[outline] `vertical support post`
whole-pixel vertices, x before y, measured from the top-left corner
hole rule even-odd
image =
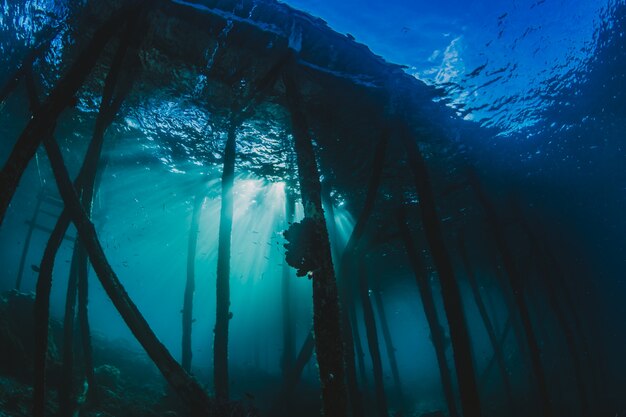
[[[439,279],[441,285],[444,308],[449,325],[455,365],[464,417],[480,417],[482,414],[479,394],[476,382],[470,340],[463,309],[461,293],[455,275],[451,259],[446,246],[440,220],[438,216],[435,199],[427,167],[417,143],[409,133],[409,128],[401,122],[400,133],[401,139],[407,154],[407,159],[414,176],[414,181],[419,200],[421,218],[424,231]]]
[[[33,232],[37,223],[36,223],[39,212],[43,199],[44,192],[44,188],[42,187],[37,195],[37,199],[33,213],[33,214],[29,223],[29,228],[26,235],[18,269],[18,272],[15,285],[15,289],[19,291],[21,287],[26,258],[28,253]]]
[[[378,412],[379,417],[388,417],[387,401],[384,386],[382,363],[378,338],[378,332],[376,326],[373,308],[370,296],[370,292],[365,265],[365,262],[360,262],[357,274],[357,282],[362,304],[368,347],[373,368],[374,382]]]
[[[342,273],[340,264],[340,270],[337,275],[338,279],[338,290],[339,300],[342,306],[341,311],[341,316],[342,332],[344,343],[346,382],[353,417],[364,417],[365,412],[363,402],[363,396],[358,384],[356,370],[355,347],[355,339],[360,337],[355,313],[353,322],[351,321],[349,312],[355,308],[354,293],[356,292],[353,283],[349,280],[350,275]],[[335,220],[334,208],[330,196],[330,190],[323,185],[322,188],[323,198],[327,211],[328,217],[327,221],[330,239],[331,239],[331,256],[334,255],[335,262],[339,257],[339,248],[337,231]],[[346,247],[341,257],[346,256],[346,250],[350,249]]]
[[[465,243],[465,237],[462,231],[458,231],[457,240],[458,250],[475,303],[477,307],[489,339],[500,371],[501,381],[503,383],[509,410],[515,416],[516,410],[513,400],[512,389],[507,371],[505,358],[502,346],[499,342],[494,328],[481,295],[479,285],[473,270],[472,270]]]
[[[445,334],[439,320],[426,266],[416,247],[407,224],[405,210],[402,205],[398,211],[398,227],[411,267],[413,270],[419,291],[423,308],[428,324],[439,367],[439,372],[442,385],[442,389],[448,406],[448,410],[451,417],[459,417],[456,404],[452,379],[445,352]],[[474,416],[472,413],[468,416]]]
[[[33,410],[33,417],[44,417],[45,413],[46,362],[48,343],[49,310],[51,286],[52,282],[52,273],[55,257],[57,253],[70,222],[69,215],[64,211],[52,232],[46,246],[40,267],[39,277],[37,281],[34,308],[35,333],[34,338],[35,344],[34,355]]]
[[[339,283],[344,305],[343,313],[344,334],[347,334],[346,347],[347,352],[346,357],[349,387],[350,389],[350,379],[354,379],[353,383],[356,388],[356,378],[354,354],[354,348],[357,347],[357,352],[362,379],[366,380],[363,362],[363,351],[358,330],[358,323],[356,317],[356,306],[352,296],[354,289],[354,282],[350,280],[351,275],[347,271],[347,265],[354,255],[353,253],[364,233],[368,221],[373,211],[382,176],[389,138],[388,132],[385,130],[375,149],[372,162],[372,174],[369,180],[366,196],[362,209],[342,254],[339,264],[338,274],[340,281]],[[353,402],[353,410],[355,417],[362,416],[364,412],[362,402],[362,397],[357,389],[356,393],[350,391]],[[354,317],[350,330],[350,316]],[[370,300],[362,299],[363,304]],[[350,378],[351,374],[355,376]]]
[[[367,373],[364,360],[364,352],[360,334],[358,331],[358,322],[355,303],[353,302],[349,307],[349,314],[353,332],[352,336],[354,341],[354,345],[356,358],[359,368],[360,378],[361,387],[362,391],[367,392],[368,388],[368,382]]]
[[[294,366],[296,356],[295,333],[295,323],[293,317],[291,281],[294,279],[293,274],[287,262],[283,262],[281,287],[283,331],[283,348],[281,364],[283,372],[283,379],[285,380],[288,373]],[[285,231],[294,220],[295,197],[290,187],[286,185],[285,190]]]
[[[77,239],[75,244],[67,286],[63,327],[62,372],[58,387],[59,409],[59,417],[70,417],[74,415],[76,386],[74,382],[74,329],[75,325],[78,271],[78,251],[79,239]]]
[[[590,378],[586,378],[582,367],[581,354],[578,347],[579,342],[587,356],[591,355],[586,336],[583,330],[579,315],[566,282],[558,268],[555,258],[546,246],[541,251],[541,243],[522,214],[521,210],[517,206],[512,210],[516,213],[522,228],[528,237],[532,252],[538,263],[539,272],[546,289],[549,305],[559,323],[564,336],[570,353],[578,391],[580,398],[581,416],[586,417],[590,415],[590,408],[585,381],[589,379],[594,386],[596,382],[595,369],[592,365]],[[559,301],[560,294],[569,307],[569,315],[564,311]],[[569,324],[568,317],[571,317],[573,327]],[[590,356],[588,362],[592,362]]]
[[[305,220],[312,222],[319,246],[312,255],[317,269],[312,271],[314,316],[313,322],[315,337],[315,344],[319,368],[324,417],[345,417],[347,412],[343,341],[341,329],[341,315],[338,297],[338,292],[332,260],[329,238],[321,200],[321,184],[315,154],[303,111],[300,94],[293,76],[294,65],[284,74],[283,81],[285,86],[287,102],[291,117],[292,127]]]
[[[533,327],[529,309],[525,299],[524,280],[516,267],[513,255],[509,249],[501,222],[497,212],[479,181],[477,173],[469,169],[468,176],[469,183],[484,211],[490,229],[501,257],[503,266],[506,272],[513,295],[515,306],[520,317],[528,350],[530,355],[531,367],[536,384],[539,397],[540,406],[543,417],[551,417],[553,414],[547,382],[541,359],[541,349]]]
[[[229,397],[228,352],[228,339],[229,321],[232,316],[230,309],[230,263],[233,214],[233,192],[236,151],[236,138],[237,128],[233,117],[227,135],[224,153],[224,161],[222,177],[222,184],[217,266],[216,291],[216,320],[214,342],[214,376],[215,394],[218,400],[228,401]]]
[[[194,197],[191,220],[188,239],[187,264],[187,276],[183,302],[182,317],[182,361],[181,365],[186,372],[191,374],[192,350],[192,334],[193,312],[193,300],[195,289],[195,264],[196,252],[199,229],[199,220],[204,196],[199,194]]]
[[[513,326],[513,321],[512,314],[509,314],[505,322],[503,327],[502,332],[498,340],[498,345],[502,347],[505,345],[507,337]],[[494,353],[479,378],[480,385],[486,384],[490,373],[493,368],[497,362],[496,354]]]
[[[376,287],[373,292],[374,294],[374,298],[377,311],[385,344],[387,355],[390,365],[397,395],[402,409],[406,408],[406,400],[403,392],[395,351],[388,322],[380,288]]]
[[[77,317],[81,343],[83,362],[83,370],[88,386],[87,395],[88,401],[93,402],[98,398],[98,390],[95,377],[93,354],[93,350],[91,342],[91,331],[89,322],[88,307],[88,271],[89,269],[88,256],[85,250],[81,245],[78,252],[77,285],[78,304]],[[78,245],[81,240],[77,240]]]
[[[301,378],[305,366],[311,362],[315,345],[314,330],[311,328],[298,353],[292,366],[286,371],[281,389],[273,403],[268,414],[271,416],[278,414],[282,411],[289,412],[289,402],[295,389]]]

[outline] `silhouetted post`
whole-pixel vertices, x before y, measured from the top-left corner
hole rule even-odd
[[[571,357],[581,408],[581,415],[585,417],[589,416],[589,406],[587,389],[585,385],[586,379],[582,368],[581,357],[576,336],[577,331],[582,349],[590,355],[588,344],[575,304],[572,299],[568,286],[557,265],[554,257],[548,249],[546,244],[542,245],[523,215],[519,207],[514,206],[513,210],[529,240],[533,256],[538,264],[541,281],[545,286],[549,305],[561,327]],[[559,302],[559,294],[569,307],[569,316],[565,313]],[[591,379],[595,384],[595,373],[592,366]],[[568,316],[571,318],[575,332],[568,320]]]
[[[283,346],[280,364],[283,378],[283,387],[274,406],[278,406],[279,401],[287,414],[291,408],[292,398],[286,393],[294,388],[296,383],[289,380],[294,377],[293,374],[296,361],[296,330],[293,307],[293,292],[291,286],[291,281],[296,278],[287,262],[283,261],[281,283],[282,321],[282,328]],[[294,220],[295,208],[295,196],[289,184],[285,185],[285,207],[284,230],[288,229],[290,225]],[[287,384],[293,384],[286,390]],[[313,349],[313,343],[311,343],[311,352]]]
[[[59,412],[59,417],[70,417],[74,414],[75,400],[74,367],[74,353],[73,349],[76,301],[78,273],[78,258],[73,255],[67,286],[65,305],[65,310],[63,326],[62,370],[61,377],[58,388]],[[76,254],[77,241],[75,245],[74,253]]]
[[[381,326],[387,354],[397,395],[402,409],[406,408],[406,400],[404,395],[400,378],[398,366],[394,347],[383,301],[381,291],[377,286],[373,291],[375,304]]]
[[[21,285],[22,281],[26,258],[29,250],[31,238],[37,223],[36,223],[39,212],[43,199],[44,188],[42,187],[37,195],[37,199],[33,213],[33,214],[29,223],[29,227],[25,238],[24,245],[20,259],[16,281],[15,285],[15,289],[19,291],[21,289]]]
[[[371,166],[372,174],[369,180],[364,204],[341,256],[338,272],[339,282],[344,305],[342,320],[344,324],[344,336],[346,340],[346,358],[349,387],[351,382],[354,387],[351,391],[351,398],[355,399],[352,404],[355,417],[362,416],[364,412],[362,401],[362,396],[357,386],[354,354],[355,344],[358,348],[357,352],[363,380],[367,379],[364,371],[363,354],[358,328],[358,321],[356,317],[356,307],[352,295],[355,282],[350,279],[351,275],[347,270],[348,264],[354,255],[354,251],[362,237],[367,223],[373,211],[382,175],[389,138],[388,132],[385,130],[375,149]],[[386,408],[386,399],[379,404]],[[351,314],[353,317],[352,326],[349,326]]]
[[[107,260],[94,227],[82,207],[63,161],[61,151],[53,138],[47,137],[44,143],[59,190],[71,219],[76,226],[81,240],[88,254],[95,272],[105,291],[135,337],[161,372],[170,385],[188,407],[194,417],[205,417],[213,412],[213,404],[206,393],[196,381],[186,373],[156,336],[126,292]]]
[[[504,324],[502,332],[498,340],[498,344],[502,350],[510,331],[513,326],[513,319],[510,313]],[[489,375],[491,371],[497,362],[495,351],[482,373],[479,379],[480,385],[485,385],[487,381]]]
[[[217,274],[216,283],[216,320],[214,342],[214,381],[216,398],[227,402],[229,398],[228,353],[228,338],[229,322],[232,317],[230,310],[230,264],[233,212],[233,193],[236,150],[236,139],[237,127],[233,120],[229,127],[224,152],[223,162],[220,220],[218,243]]]
[[[36,287],[36,293],[34,307],[34,330],[35,334],[34,339],[34,371],[33,394],[33,417],[44,417],[45,409],[46,367],[46,361],[48,345],[49,308],[52,279],[52,273],[55,257],[57,253],[70,222],[69,216],[65,212],[55,226],[48,240],[40,266],[40,271]]]
[[[353,417],[364,417],[365,411],[363,403],[363,396],[358,384],[356,372],[355,345],[354,338],[358,338],[359,334],[356,320],[351,323],[349,312],[355,306],[353,289],[348,280],[349,275],[343,274],[340,270],[337,275],[338,279],[338,287],[339,299],[341,303],[341,314],[342,334],[344,342],[345,366],[347,388]],[[328,223],[329,234],[332,240],[331,247],[331,251],[335,261],[338,259],[339,246],[335,220],[334,209],[328,188],[322,186],[322,190],[328,215]],[[346,253],[344,248],[344,256]]]
[[[443,393],[447,403],[449,413],[451,417],[459,417],[456,404],[452,379],[445,352],[446,339],[443,328],[438,317],[431,286],[429,280],[429,274],[423,259],[416,247],[407,224],[404,206],[400,206],[397,213],[398,228],[411,266],[413,270],[420,295],[423,309],[426,317],[431,335],[431,339],[436,354]]]
[[[505,358],[502,346],[498,340],[493,326],[485,305],[482,299],[478,282],[471,267],[465,244],[465,238],[463,232],[459,231],[457,238],[458,249],[462,264],[476,304],[484,326],[493,349],[500,373],[501,378],[507,398],[509,410],[512,414],[516,414],[516,409],[513,400],[513,396],[510,382],[507,370]]]
[[[123,24],[128,18],[139,11],[144,1],[125,6],[119,11],[114,13],[95,33],[66,74],[58,83],[33,116],[15,144],[0,173],[0,225],[2,224],[4,216],[23,173],[44,138],[51,135],[60,114],[73,100],[75,95],[95,65],[102,51],[112,36]]]
[[[31,50],[24,58],[20,66],[9,78],[0,91],[0,103],[4,102],[19,84],[19,83],[26,74],[31,72],[34,61],[38,59],[48,48],[52,39],[50,38]]]
[[[91,218],[96,178],[106,130],[113,120],[132,85],[133,77],[132,71],[128,71],[122,82],[118,83],[122,67],[129,48],[137,47],[141,38],[137,32],[139,18],[139,10],[129,16],[129,18],[105,80],[102,98],[92,137],[85,158],[75,182],[84,209]],[[72,258],[72,263],[76,262],[77,283],[73,283],[71,278],[68,282],[68,296],[76,297],[76,290],[69,287],[78,285],[78,317],[83,355],[85,376],[88,382],[88,397],[90,401],[96,400],[97,390],[93,366],[93,358],[88,317],[88,255],[77,239]],[[69,216],[65,208],[51,234],[42,262],[47,268],[41,268],[37,288],[36,304],[48,309],[52,269],[59,246],[55,240],[63,238],[69,225]],[[47,326],[37,329],[45,334],[37,334],[35,339],[46,345],[39,347],[38,354],[44,356],[34,362],[44,364],[44,368],[35,372],[37,378],[44,379],[34,384],[35,411],[43,412],[44,393],[38,393],[36,389],[45,389],[45,352],[47,348]],[[60,401],[61,413],[70,414],[73,407],[71,375],[64,375],[60,393]],[[34,113],[39,109],[40,105],[32,72],[26,72],[25,78],[28,95]],[[73,352],[71,343],[64,343],[64,357],[68,362],[63,371],[71,374],[73,370]],[[75,300],[67,299],[66,304],[66,315],[74,309]],[[65,329],[65,337],[73,337],[73,329]],[[42,320],[48,321],[48,312],[40,311]],[[68,325],[70,319],[67,315],[64,323]],[[120,84],[117,96],[114,89]]]
[[[520,317],[531,361],[531,367],[537,387],[542,415],[546,417],[551,417],[553,413],[546,379],[541,359],[541,349],[532,325],[530,314],[525,298],[524,280],[515,265],[515,260],[508,246],[503,226],[495,207],[490,200],[482,186],[475,171],[469,169],[468,174],[468,181],[485,213],[487,223],[492,234],[501,257],[503,266],[509,280],[509,284],[512,290],[516,308]]]
[[[192,213],[189,232],[187,250],[187,276],[184,295],[182,314],[182,366],[185,371],[191,374],[192,348],[193,301],[195,289],[195,266],[196,252],[199,229],[199,222],[204,196],[199,194],[194,197]]]
[[[479,394],[475,378],[475,374],[470,340],[465,318],[460,290],[454,272],[453,265],[446,247],[440,220],[437,213],[435,199],[427,167],[415,138],[409,133],[408,126],[400,125],[400,137],[407,154],[407,161],[414,176],[414,181],[419,200],[419,204],[423,229],[438,276],[441,286],[444,308],[449,325],[455,365],[459,386],[462,408],[464,417],[478,417],[482,415]]]
[[[352,324],[353,335],[352,335],[354,343],[356,360],[359,367],[360,379],[362,391],[367,392],[368,388],[368,384],[367,373],[365,366],[364,359],[364,353],[361,339],[360,335],[358,331],[358,323],[356,309],[354,301],[349,308],[350,320]]]
[[[384,386],[382,363],[377,331],[372,303],[369,296],[370,292],[366,272],[365,264],[362,260],[359,264],[359,270],[357,274],[358,287],[361,298],[368,345],[373,368],[374,382],[378,412],[379,417],[388,417],[387,401]]]
[[[229,322],[233,315],[230,309],[230,266],[233,211],[233,192],[236,151],[236,132],[239,124],[249,113],[267,90],[272,87],[281,73],[282,69],[291,57],[291,52],[288,52],[272,66],[268,72],[257,81],[244,102],[240,113],[231,117],[224,152],[219,233],[218,242],[217,276],[216,281],[216,323],[214,331],[214,379],[215,393],[218,400],[227,402],[229,398],[228,341]]]
[[[347,412],[344,361],[344,352],[341,328],[341,315],[338,297],[338,291],[332,259],[329,238],[321,200],[321,184],[314,151],[303,110],[299,91],[293,76],[294,64],[285,74],[283,80],[285,86],[287,103],[291,118],[301,194],[304,210],[304,219],[302,224],[310,225],[314,234],[310,237],[316,241],[307,243],[316,245],[307,261],[315,266],[310,275],[313,282],[314,329],[316,351],[319,368],[324,417],[345,417]]]
[[[363,235],[365,230],[365,226],[371,215],[374,205],[383,171],[386,152],[389,139],[389,132],[385,131],[374,152],[372,166],[372,171],[363,208],[359,216],[342,254],[340,262],[340,267],[339,276],[350,276],[342,273],[342,270],[347,268],[347,263]],[[347,308],[344,301],[344,309],[349,308],[351,317],[350,322],[353,323],[351,327],[351,336],[358,360],[363,386],[367,386],[367,377],[363,360],[364,356],[360,338],[358,335],[355,302],[350,302]],[[353,405],[353,413],[364,412],[361,402],[355,401]],[[309,362],[310,357],[307,357],[303,365]],[[351,343],[346,343],[346,349],[353,344]],[[328,209],[332,209],[331,204]],[[347,357],[347,362],[351,359]],[[340,283],[342,286],[347,284]],[[346,328],[341,330],[345,332]],[[311,350],[309,355],[313,354]],[[352,398],[360,398],[360,396]],[[306,352],[306,350],[300,352]]]
[[[285,380],[289,371],[293,368],[296,357],[295,328],[295,323],[293,315],[291,281],[295,278],[287,262],[283,262],[281,285],[283,338],[283,349],[281,363],[283,374]],[[288,184],[285,188],[285,231],[294,220],[295,202],[295,196]]]
[[[73,379],[74,367],[74,351],[73,347],[74,333],[74,315],[77,315],[80,332],[84,370],[88,385],[88,397],[91,402],[97,398],[97,388],[95,379],[90,327],[88,317],[88,256],[79,239],[75,243],[72,259],[72,263],[76,262],[75,275],[70,276],[66,298],[64,326],[63,371],[59,394],[60,416],[70,416],[74,413],[75,403],[75,388]],[[89,163],[83,165],[79,178],[80,200],[87,215],[91,218],[97,170],[106,130],[112,122],[130,86],[130,82],[126,83],[122,92],[114,100],[113,95],[134,27],[130,22],[123,36],[106,79],[103,96],[94,131],[86,159]],[[76,304],[78,299],[78,309],[76,313]]]
[[[87,395],[90,402],[97,400],[98,396],[98,390],[95,378],[93,355],[93,350],[91,342],[91,333],[88,315],[88,256],[82,245],[79,250],[78,266],[77,271],[77,288],[78,302],[77,319],[80,332],[80,336],[83,362],[83,369],[88,386]],[[81,243],[78,239],[76,243]]]
[[[271,409],[275,412],[270,412],[270,415],[275,413],[278,408],[282,408],[289,402],[294,391],[301,379],[305,366],[311,361],[315,347],[314,331],[312,327],[307,334],[307,336],[301,346],[291,366],[284,371],[284,377],[280,391]]]

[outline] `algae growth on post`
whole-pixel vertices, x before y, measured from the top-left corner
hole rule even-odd
[[[79,1],[13,0],[0,8],[0,416],[29,417],[164,416],[373,417],[559,417],[626,416],[625,305],[626,169],[622,137],[626,120],[625,49],[626,5],[623,0],[593,0],[571,4],[546,1],[445,0],[438,3],[277,0],[93,0]]]

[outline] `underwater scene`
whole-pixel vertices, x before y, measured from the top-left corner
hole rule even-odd
[[[0,417],[626,417],[626,0],[283,0],[2,0],[0,8]]]

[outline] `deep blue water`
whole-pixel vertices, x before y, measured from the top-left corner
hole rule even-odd
[[[544,244],[552,250],[563,273],[591,346],[580,361],[592,355],[599,380],[595,391],[588,393],[593,410],[588,416],[626,416],[626,302],[626,150],[623,137],[626,130],[626,3],[621,0],[461,1],[323,1],[292,0],[285,3],[324,19],[333,30],[351,36],[387,61],[405,66],[404,72],[442,91],[435,101],[472,126],[472,135],[459,131],[449,137],[451,161],[472,160],[481,170],[485,184],[506,222],[515,222],[509,199],[515,199],[532,222]],[[92,217],[110,263],[159,338],[177,359],[181,355],[180,317],[187,259],[187,244],[193,197],[201,190],[206,194],[199,223],[193,339],[194,366],[202,383],[212,391],[212,359],[221,165],[204,161],[221,154],[225,133],[208,127],[213,117],[191,100],[171,98],[171,84],[160,91],[140,91],[111,126],[117,141],[106,149],[111,161],[101,177]],[[235,178],[231,268],[231,306],[229,363],[233,370],[232,390],[235,400],[252,393],[263,411],[280,385],[282,344],[281,276],[284,262],[285,178],[274,176],[262,178],[252,172],[256,159],[238,159]],[[383,366],[390,409],[404,408],[408,416],[446,409],[434,349],[414,279],[405,260],[390,248],[363,260],[377,284],[369,290],[382,292],[407,404],[401,405],[394,388],[389,360],[383,353]],[[7,80],[27,51],[52,32],[56,34],[38,69],[43,92],[53,88],[72,56],[68,55],[85,26],[77,12],[84,2],[6,1],[0,5],[0,81]],[[511,226],[508,232],[520,273],[534,283],[526,296],[540,336],[544,362],[558,416],[580,416],[570,363],[558,322],[550,313],[536,268],[538,261],[519,228]],[[40,151],[27,169],[0,230],[0,290],[13,289],[28,227],[40,186],[57,195],[44,153]],[[455,230],[458,221],[475,236],[469,250],[498,332],[505,328],[506,306],[494,283],[502,268],[480,216],[447,221],[450,212],[472,210],[472,203],[458,201],[441,190],[437,191],[445,230]],[[63,113],[57,131],[70,172],[76,174],[100,100],[88,93],[79,94],[76,109]],[[141,350],[90,270],[90,320],[93,333]],[[0,105],[0,159],[4,162],[30,116],[22,88]],[[536,415],[536,400],[523,352],[511,340],[505,345],[518,408],[527,416]],[[327,213],[336,264],[359,214],[337,193],[333,218]],[[293,311],[298,349],[311,326],[311,280],[293,277]],[[248,141],[238,149],[276,166],[284,162],[272,151],[283,138],[279,133],[246,126]],[[494,353],[473,303],[464,304],[477,373],[484,369]],[[51,317],[62,320],[72,245],[65,241],[57,257],[51,297]],[[21,291],[34,291],[48,232],[37,230],[30,243]],[[485,415],[507,415],[497,372],[492,372],[482,387]],[[313,359],[303,372],[309,415],[318,414],[318,372]],[[456,174],[455,167],[433,162],[437,185]],[[369,375],[368,410],[374,416],[373,383]],[[355,324],[366,347],[364,322],[360,318]],[[462,279],[461,292],[469,301],[470,289]],[[197,139],[209,129],[213,143]],[[439,288],[434,271],[430,279],[438,298]],[[39,220],[51,228],[54,219],[41,215]],[[301,205],[296,205],[296,220],[304,216]],[[356,183],[346,194],[363,192]],[[365,369],[373,367],[366,348]],[[437,298],[437,310],[443,315],[443,303]]]

